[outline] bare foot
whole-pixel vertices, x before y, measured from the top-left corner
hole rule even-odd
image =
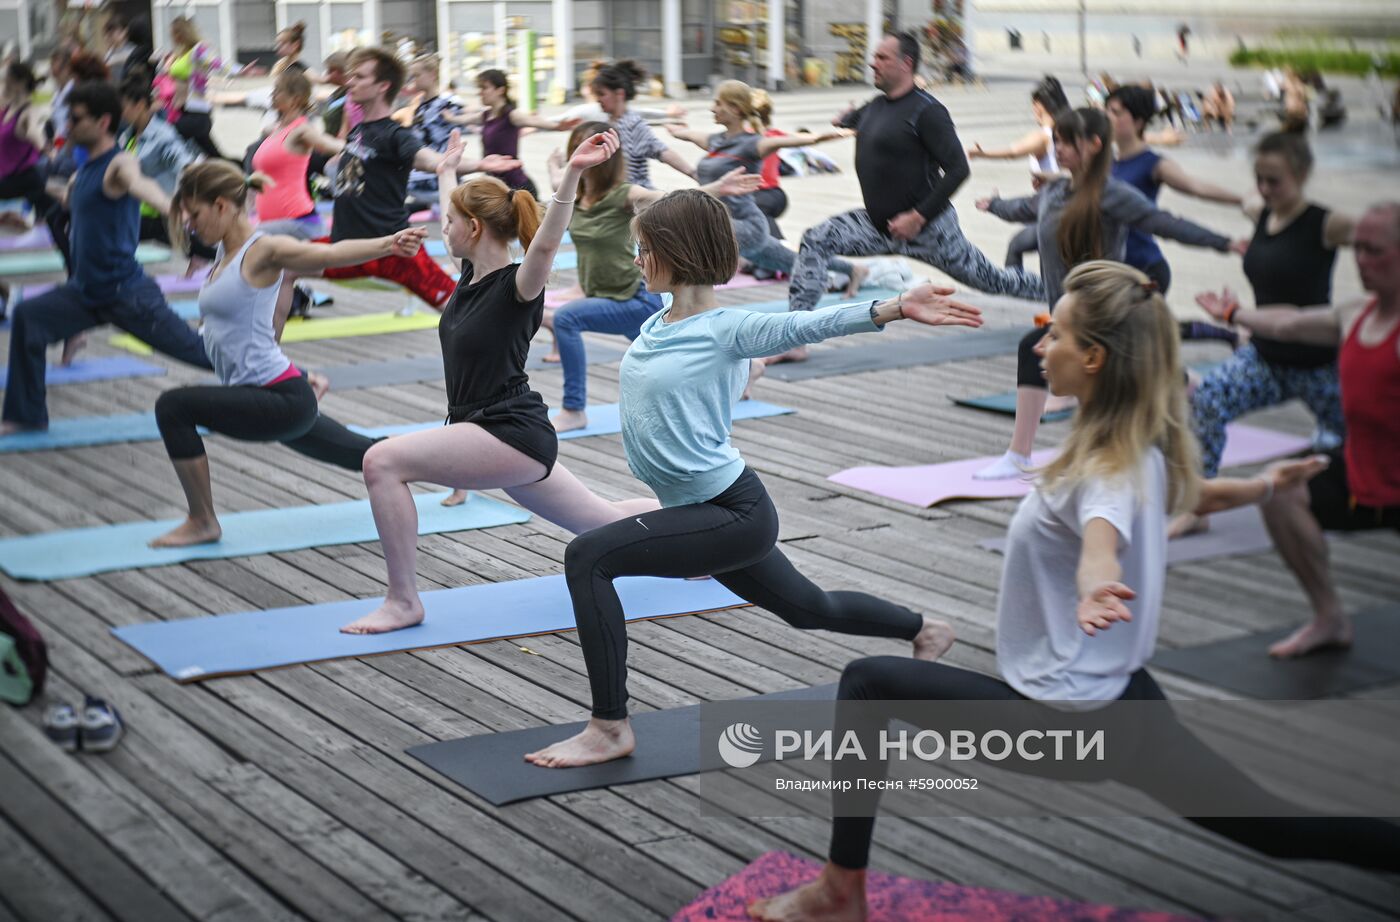
[[[751,390],[755,382],[763,376],[766,370],[766,364],[768,360],[761,358],[752,358],[750,363],[747,382],[744,390],[741,396],[741,400],[751,399]]]
[[[329,390],[331,385],[329,378],[323,374],[315,372],[307,372],[306,375],[309,386],[311,387],[318,402],[323,399],[326,394]]]
[[[808,347],[804,345],[793,349],[775,356],[771,356],[764,359],[766,364],[774,364],[786,362],[799,362],[807,360],[809,356]]]
[[[560,433],[582,429],[587,427],[588,421],[585,411],[578,410],[563,409],[550,420],[555,430]]]
[[[389,632],[413,626],[421,623],[424,617],[424,609],[416,594],[410,603],[386,600],[379,608],[364,617],[342,627],[340,632],[351,634],[372,634]]]
[[[956,637],[954,630],[946,621],[925,616],[923,626],[913,641],[913,655],[915,659],[935,661],[945,654],[955,641]]]
[[[456,489],[441,501],[441,505],[448,507],[458,506],[464,504],[470,496],[468,490]]]
[[[603,720],[592,718],[581,733],[523,757],[526,761],[542,767],[557,768],[574,767],[602,763],[631,755],[635,747],[635,740],[629,719],[615,720]]]
[[[562,361],[561,357],[557,351],[551,351],[542,357],[541,361],[547,363],[556,364]]]
[[[780,895],[755,901],[747,907],[749,917],[767,922],[865,922],[867,915],[864,872],[840,868],[828,863],[816,880]]]
[[[148,546],[154,548],[190,546],[218,542],[221,537],[221,528],[216,520],[198,520],[188,517],[183,523],[171,531],[150,541]]]
[[[77,353],[87,345],[87,337],[86,333],[80,333],[65,340],[59,363],[60,367],[68,367],[72,362]]]
[[[846,297],[855,297],[859,292],[865,280],[869,275],[869,269],[865,264],[852,263],[852,270],[845,291]]]
[[[1346,649],[1352,645],[1353,631],[1349,620],[1343,617],[1338,620],[1332,621],[1313,621],[1296,631],[1288,637],[1270,646],[1268,651],[1271,656],[1278,658],[1293,658],[1303,656],[1313,652],[1328,649]]]
[[[1210,521],[1208,516],[1187,512],[1174,517],[1170,522],[1168,528],[1168,540],[1174,540],[1186,536],[1205,532],[1209,530]]]

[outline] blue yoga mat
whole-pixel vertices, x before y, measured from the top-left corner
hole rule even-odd
[[[1016,395],[1014,391],[977,397],[955,398],[949,398],[957,405],[1014,416],[1016,411]],[[1071,408],[1043,414],[1041,418],[1043,422],[1051,422],[1070,418],[1074,412]]]
[[[47,366],[46,381],[49,386],[131,377],[162,376],[166,374],[166,368],[126,356],[92,357],[77,361],[66,367],[54,365]],[[8,380],[8,366],[0,366],[0,380]]]
[[[0,453],[30,452],[54,449],[155,440],[161,438],[154,414],[149,412],[108,416],[82,417],[52,420],[47,431],[18,433],[0,437]]]
[[[61,254],[55,249],[50,250],[27,251],[0,253],[0,277],[17,276],[53,272],[63,272],[65,268]],[[139,264],[162,262],[171,258],[171,251],[166,247],[154,244],[141,243],[133,255]]]
[[[367,499],[323,505],[231,513],[220,517],[224,537],[218,543],[180,548],[151,549],[147,542],[180,524],[176,520],[119,524],[0,539],[0,569],[19,579],[47,580],[84,576],[102,572],[166,565],[192,560],[229,558],[379,540]],[[444,533],[525,522],[531,517],[527,511],[476,493],[460,507],[442,507],[441,500],[446,494],[415,494],[420,534]]]
[[[432,591],[421,594],[426,614],[422,625],[377,635],[344,635],[338,628],[375,610],[383,599],[364,599],[124,626],[112,632],[175,679],[188,681],[324,660],[479,642],[576,629],[564,575],[542,577]],[[615,581],[628,621],[720,610],[749,604],[715,581],[625,577]]]
[[[589,425],[585,428],[559,434],[558,439],[565,440],[621,433],[619,404],[588,406]],[[734,406],[732,419],[736,421],[796,413],[795,410],[755,400],[744,400]],[[442,427],[442,421],[373,427],[348,426],[352,430],[372,438],[393,436]],[[556,409],[550,413],[551,417],[558,413]]]

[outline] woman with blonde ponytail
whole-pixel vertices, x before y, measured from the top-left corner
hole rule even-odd
[[[1008,528],[1005,565],[997,601],[996,676],[920,659],[886,656],[858,659],[846,667],[840,680],[834,739],[857,738],[859,751],[878,754],[872,760],[839,759],[832,770],[834,799],[828,862],[815,882],[749,906],[750,917],[767,920],[865,918],[865,877],[886,766],[878,735],[892,717],[944,734],[955,726],[980,738],[992,731],[1023,740],[1022,732],[1073,721],[1085,735],[1107,725],[1109,753],[1102,760],[1060,761],[1025,749],[993,763],[1011,771],[1069,782],[1116,781],[1137,788],[1188,821],[1272,857],[1322,859],[1393,871],[1400,866],[1400,826],[1374,819],[1321,817],[1262,788],[1162,710],[1150,711],[1140,703],[1166,700],[1146,666],[1155,648],[1165,582],[1168,512],[1179,510],[1216,511],[1257,502],[1309,479],[1326,465],[1324,457],[1282,462],[1254,479],[1199,481],[1194,439],[1187,423],[1176,324],[1164,301],[1143,273],[1118,263],[1092,260],[1069,272],[1050,332],[1035,347],[1053,393],[1078,398],[1080,408],[1061,455],[1041,472],[1034,489],[1020,504]],[[1199,817],[1202,790],[1234,812]],[[1116,714],[1143,732],[1132,738],[1111,721]],[[998,702],[994,708],[950,708],[945,702]],[[1113,703],[1135,702],[1126,714]]]
[[[286,271],[312,272],[390,255],[413,256],[427,236],[423,228],[411,228],[386,237],[319,245],[265,233],[252,227],[246,210],[249,191],[261,191],[268,180],[261,173],[246,177],[227,161],[210,159],[185,168],[170,202],[171,239],[179,240],[192,231],[205,241],[218,241],[216,260],[199,293],[201,333],[208,361],[220,384],[179,387],[161,394],[154,414],[188,504],[188,518],[175,529],[151,542],[155,548],[217,542],[222,535],[213,503],[208,461],[199,428],[247,441],[277,441],[308,456],[358,471],[371,441],[318,414],[316,394],[308,377],[283,354],[278,341],[290,301],[279,297]]]
[[[408,484],[415,482],[437,483],[458,490],[448,503],[466,501],[466,490],[502,489],[524,507],[577,534],[659,506],[653,498],[608,502],[594,494],[557,462],[558,440],[541,396],[531,388],[525,366],[531,339],[542,323],[545,285],[556,253],[573,212],[581,174],[609,159],[619,148],[617,135],[609,131],[591,137],[576,148],[542,219],[536,198],[493,177],[477,177],[455,187],[454,180],[463,149],[460,134],[454,131],[438,168],[443,231],[450,255],[460,268],[460,281],[445,306],[439,328],[447,387],[448,425],[396,437],[376,445],[365,457],[364,475],[386,562],[388,586],[384,603],[372,613],[342,628],[346,633],[382,633],[421,623],[425,613],[416,588],[417,510]],[[526,250],[522,263],[514,263],[509,247],[517,239]]]
[[[1070,175],[1049,182],[1034,196],[1016,199],[984,198],[976,206],[1010,222],[1033,223],[1037,229],[1040,269],[1050,312],[1055,312],[1068,271],[1085,261],[1102,259],[1123,260],[1131,228],[1194,246],[1209,247],[1222,252],[1243,250],[1243,244],[1163,211],[1132,186],[1111,177],[1112,151],[1110,119],[1100,110],[1083,108],[1061,112],[1055,119],[1054,140],[1057,163]],[[1046,388],[1033,349],[1045,331],[1043,327],[1028,334],[1021,342],[1018,361],[1016,423],[1010,447],[1001,458],[973,476],[979,479],[1009,479],[1021,476],[1027,467],[1039,421],[1047,405]]]
[[[761,175],[763,159],[781,148],[806,146],[852,135],[847,129],[834,129],[820,134],[800,133],[770,137],[762,135],[763,125],[755,106],[752,88],[739,81],[730,79],[717,87],[711,111],[715,122],[723,127],[723,131],[714,133],[668,126],[673,137],[692,142],[708,152],[697,164],[696,179],[701,184],[713,183],[738,166],[747,172]],[[739,245],[739,255],[755,267],[791,276],[797,255],[772,236],[767,218],[755,202],[753,194],[725,198]],[[828,270],[847,276],[850,281],[846,293],[854,295],[868,271],[837,256],[827,261]]]

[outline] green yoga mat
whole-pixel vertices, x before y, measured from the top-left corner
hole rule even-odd
[[[52,250],[0,253],[0,277],[18,276],[66,271],[61,254],[56,250]],[[136,260],[142,264],[162,262],[170,259],[172,255],[168,248],[155,244],[143,243],[138,246],[135,255]]]
[[[429,311],[415,311],[406,315],[396,312],[383,312],[333,318],[292,318],[287,321],[281,340],[282,344],[394,333],[437,328],[441,314]],[[154,351],[145,342],[127,332],[110,336],[109,344],[134,353],[148,355]]]
[[[1016,411],[1016,395],[1014,391],[977,397],[949,398],[957,405],[1014,416]],[[1072,408],[1043,414],[1041,418],[1043,422],[1057,421],[1070,418],[1073,414]]]
[[[0,539],[0,568],[17,579],[46,580],[84,576],[97,573],[167,565],[192,560],[229,558],[379,540],[368,500],[222,514],[220,520],[224,535],[219,542],[188,547],[152,549],[146,543],[177,526],[178,521],[138,522],[108,525]],[[446,533],[525,522],[531,517],[526,510],[474,493],[466,504],[445,508],[440,503],[447,493],[415,494],[419,534]]]

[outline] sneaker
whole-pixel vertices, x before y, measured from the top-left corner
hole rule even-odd
[[[83,752],[108,752],[117,745],[123,734],[124,728],[118,711],[103,699],[86,696],[82,718],[81,741]]]
[[[50,705],[44,714],[43,723],[45,734],[65,752],[74,752],[78,748],[80,723],[77,714],[71,704],[61,702]]]
[[[301,283],[297,283],[294,288],[289,315],[290,317],[309,318],[312,298],[307,289]]]

